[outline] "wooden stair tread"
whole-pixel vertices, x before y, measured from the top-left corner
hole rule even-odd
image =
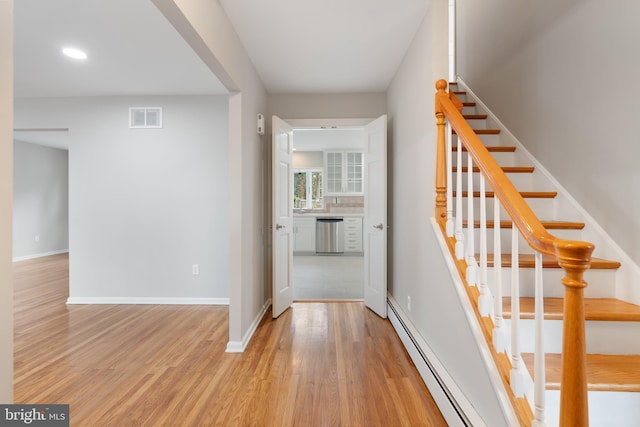
[[[640,392],[640,355],[621,355],[587,354],[586,358],[588,391],[596,391]],[[561,366],[561,354],[545,354],[546,389],[560,390]],[[522,358],[529,371],[533,376],[534,368],[534,355],[530,353],[523,353]]]
[[[519,166],[505,166],[500,168],[506,173],[533,173],[535,168],[531,166],[527,167]],[[480,171],[479,167],[473,167],[472,169],[474,173],[479,173]],[[464,166],[463,165],[462,170],[463,174],[468,172],[468,167]],[[452,167],[452,172],[457,172],[458,169],[456,165]]]
[[[640,322],[640,306],[616,299],[612,298],[585,298],[584,311],[585,309],[585,320],[604,321],[613,321]],[[550,320],[563,320],[563,298],[544,298],[544,318]],[[533,319],[535,298],[531,297],[520,297],[520,311],[522,319]],[[511,317],[511,298],[503,297],[503,313],[506,319]]]
[[[485,114],[470,114],[466,115],[463,115],[463,118],[467,120],[482,120],[487,118],[487,115]]]
[[[486,149],[490,152],[514,152],[516,151],[516,147],[514,146],[485,146]],[[453,152],[457,152],[457,146],[453,146],[452,149]],[[463,146],[462,152],[466,152],[468,151],[465,146],[464,148]]]
[[[473,102],[463,102],[462,105],[466,107],[475,107],[477,103]],[[453,90],[451,91],[457,95],[465,95],[468,93],[464,91],[459,91]],[[449,89],[454,89],[450,86],[454,86],[457,90],[458,86],[458,83],[454,82],[449,82]]]
[[[580,222],[560,221],[541,221],[544,227],[549,230],[553,229],[558,230],[565,230],[569,229],[574,230],[580,230],[585,227],[585,223]],[[500,228],[511,229],[513,224],[512,221],[500,221]],[[486,224],[487,228],[494,228],[494,221],[487,221]],[[474,228],[480,228],[480,221],[474,221]],[[463,223],[463,227],[467,227],[467,222],[466,219]]]
[[[557,192],[532,191],[534,192],[520,192],[520,195],[524,198],[543,198],[548,199],[557,197]],[[493,198],[495,194],[494,192],[490,192],[486,191],[485,196],[488,198]],[[473,191],[473,197],[480,197],[480,191]],[[468,191],[462,191],[462,197],[468,197]],[[456,191],[454,191],[452,196],[456,197]]]
[[[500,134],[502,130],[498,129],[474,129],[474,132],[479,135],[485,135]],[[456,135],[455,129],[452,129],[452,134]]]
[[[620,267],[620,262],[592,257],[591,269],[609,269],[614,270]],[[519,266],[522,268],[533,268],[535,265],[535,258],[533,254],[519,254]],[[556,259],[546,255],[543,255],[543,268],[560,268]],[[511,254],[502,254],[501,258],[502,260],[502,267],[509,268],[511,267]],[[489,267],[493,267],[493,253],[487,253],[487,264]],[[480,259],[479,255],[476,253],[476,259]]]

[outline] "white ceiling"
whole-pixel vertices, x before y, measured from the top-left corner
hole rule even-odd
[[[149,0],[15,0],[15,22],[14,94],[16,98],[174,94],[227,94],[225,88]],[[228,14],[269,93],[314,93],[385,92],[426,12],[430,0],[218,0]],[[35,142],[50,137],[55,147],[64,133],[39,130],[32,134],[21,133],[26,141]],[[67,45],[86,50],[89,57],[86,61],[71,60],[60,53]]]
[[[14,93],[16,97],[43,97],[172,94],[227,94],[226,90],[153,4],[148,0],[18,0],[14,1],[15,25]],[[64,46],[72,46],[85,50],[89,58],[85,61],[72,60],[60,54]]]
[[[225,94],[226,90],[151,2],[147,0],[15,0],[15,97],[101,96],[106,95],[161,94]],[[236,29],[269,93],[310,93],[381,92],[386,90],[426,12],[430,0],[219,0]],[[89,59],[83,62],[68,59],[59,52],[65,46],[74,46],[88,51]]]
[[[385,92],[427,10],[430,0],[219,0],[233,24],[269,93],[308,93]]]

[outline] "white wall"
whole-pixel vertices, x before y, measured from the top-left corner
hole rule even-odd
[[[265,114],[267,94],[261,81],[229,20],[219,2],[207,0],[152,0],[165,16],[231,93],[229,101],[229,212],[229,279],[230,301],[229,324],[229,349],[238,350],[244,347],[265,306],[269,295],[264,279],[265,211],[265,137],[256,134],[256,117],[258,113]]]
[[[228,297],[228,213],[225,207],[228,197],[227,164],[228,117],[226,96],[173,96],[169,97],[128,97],[17,99],[15,103],[15,122],[17,128],[69,128],[69,197],[70,301],[101,300],[142,298],[170,302],[187,297],[195,302]],[[128,129],[128,110],[130,106],[163,106],[163,129]],[[192,276],[192,264],[199,264],[200,275]]]
[[[434,106],[435,81],[447,77],[447,0],[433,0],[428,12],[388,91],[389,141],[389,245],[389,287],[393,295],[488,426],[502,426],[506,424],[488,376],[435,237],[429,218],[433,217],[435,200],[435,154],[436,132]],[[412,299],[412,310],[408,311],[407,300],[410,295]]]
[[[322,151],[297,151],[293,153],[293,168],[323,168],[324,164],[324,157]]]
[[[13,156],[12,152],[13,138],[13,0],[0,0],[0,403],[13,403],[13,297],[12,268],[12,184]]]
[[[27,258],[40,255],[67,251],[69,246],[68,239],[68,151],[24,142],[16,140],[14,144],[13,241],[13,259]]]
[[[376,118],[386,113],[386,93],[346,93],[344,94],[270,94],[268,101],[269,114],[278,116],[284,119],[363,118]]]
[[[364,150],[366,141],[366,135],[363,129],[353,128],[348,128],[344,129],[315,129],[293,130],[293,139],[294,147],[298,150],[316,150],[320,151],[328,149],[345,149]]]
[[[599,223],[630,256],[636,263],[640,263],[640,171],[637,160],[640,156],[640,147],[637,136],[637,99],[640,95],[640,56],[636,54],[640,31],[637,20],[640,15],[640,1],[568,0],[545,2],[514,2],[507,0],[492,0],[481,2],[470,0],[457,0],[457,48],[458,74],[528,149]]]

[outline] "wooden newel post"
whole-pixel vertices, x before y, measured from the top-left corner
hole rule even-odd
[[[447,82],[441,79],[436,82],[435,113],[437,120],[437,136],[436,159],[436,174],[435,185],[436,189],[435,210],[435,216],[437,221],[444,227],[447,217],[447,203],[446,194],[447,178],[446,151],[445,118],[440,101],[440,97],[448,97],[446,90],[447,86]]]
[[[594,247],[590,243],[564,241],[562,246],[557,247],[560,266],[564,269],[566,276],[562,279],[562,283],[565,287],[563,344],[560,401],[560,427],[581,427],[589,425],[588,414],[586,359],[585,321],[584,310],[584,288],[588,285],[583,279],[583,274],[590,267],[591,257]]]

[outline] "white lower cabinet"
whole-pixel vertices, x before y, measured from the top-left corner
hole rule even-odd
[[[344,217],[344,253],[354,253],[363,252],[362,223],[362,217]]]
[[[294,217],[293,222],[294,244],[293,249],[294,253],[307,253],[311,252],[315,253],[315,237],[316,217]]]

